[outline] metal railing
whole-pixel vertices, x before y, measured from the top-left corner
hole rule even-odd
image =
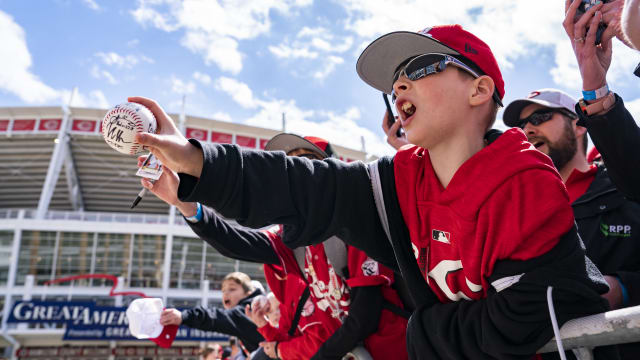
[[[105,212],[88,212],[70,211],[50,210],[45,213],[43,220],[87,221],[90,222],[108,222],[148,224],[170,224],[170,215],[155,214],[135,213]],[[0,219],[15,219],[19,218],[20,209],[0,209]],[[24,219],[36,219],[36,209],[24,209]],[[174,222],[177,225],[187,225],[181,216],[176,216]]]
[[[579,354],[579,360],[593,360],[592,350],[594,347],[635,342],[640,342],[640,306],[633,307],[625,308],[575,319],[571,320],[564,324],[560,330],[560,335],[564,349],[569,350],[575,349]],[[552,340],[539,350],[539,353],[556,352],[557,348],[555,337]]]

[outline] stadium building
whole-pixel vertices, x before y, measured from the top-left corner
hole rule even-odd
[[[117,153],[105,144],[100,133],[100,123],[106,109],[44,107],[0,108],[0,259],[0,357],[24,359],[197,359],[197,351],[205,341],[221,341],[225,339],[218,334],[182,330],[171,349],[161,349],[150,341],[131,338],[123,321],[123,311],[130,302],[141,295],[162,298],[165,306],[182,308],[200,305],[221,305],[220,281],[230,271],[242,271],[263,282],[262,266],[225,258],[197,238],[177,211],[149,194],[134,210],[128,209],[141,188],[134,158]],[[260,149],[279,131],[195,117],[172,114],[172,118],[183,128],[186,136],[207,142],[234,143],[246,148]],[[364,152],[333,146],[344,161],[365,160]]]

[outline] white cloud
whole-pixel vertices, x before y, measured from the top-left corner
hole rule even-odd
[[[389,154],[393,153],[393,149],[377,134],[357,124],[361,116],[360,110],[353,106],[343,113],[338,113],[331,111],[318,111],[303,109],[298,107],[295,100],[269,99],[257,99],[248,85],[231,78],[218,78],[216,82],[216,88],[229,94],[235,102],[246,108],[254,108],[258,111],[243,122],[247,124],[277,130],[282,129],[282,113],[286,114],[286,131],[304,135],[314,135],[323,137],[334,143],[353,149],[361,149],[361,135],[366,139],[367,151],[378,155]]]
[[[193,78],[205,85],[209,85],[212,81],[210,76],[206,74],[201,73],[196,71],[196,72],[193,73]]]
[[[255,108],[260,104],[254,97],[252,91],[247,84],[238,81],[232,78],[224,77],[219,77],[215,82],[215,88],[226,93],[231,96],[234,101],[240,105],[245,108]]]
[[[88,95],[85,95],[81,93],[76,93],[71,102],[71,106],[78,107],[95,107],[105,109],[109,108],[111,106],[103,92],[99,90],[90,91]],[[67,103],[71,92],[65,91],[63,93],[63,98],[65,99],[65,103]]]
[[[227,113],[223,112],[215,112],[211,117],[213,118],[211,119],[223,121],[230,122],[232,121],[232,117]]]
[[[172,90],[173,92],[181,95],[194,93],[196,89],[196,86],[194,82],[188,81],[186,82],[174,76],[172,76],[171,80]]]
[[[640,126],[640,98],[639,98],[632,101],[625,102],[625,106],[635,119],[636,123]]]
[[[563,87],[577,89],[581,87],[581,79],[570,42],[562,26],[564,18],[564,1],[499,1],[469,0],[462,2],[457,1],[441,2],[436,9],[431,2],[407,0],[394,3],[382,0],[347,0],[341,3],[350,15],[345,27],[365,40],[365,45],[384,33],[400,30],[416,31],[432,25],[458,23],[484,40],[490,45],[502,69],[512,68],[516,60],[527,57],[536,57],[548,49],[554,56],[554,65],[549,68],[549,73],[556,84]],[[616,40],[614,44],[614,58],[609,73],[609,81],[612,83],[626,80],[636,58],[632,55],[632,51],[623,46]],[[365,48],[361,44],[358,53]]]
[[[131,69],[132,68],[139,63],[143,62],[150,63],[154,63],[154,60],[150,58],[143,55],[120,55],[114,52],[99,52],[94,55],[97,57],[106,65],[121,68]]]
[[[105,79],[109,84],[114,85],[118,84],[118,82],[112,74],[106,70],[105,70],[101,68],[97,65],[93,65],[90,71],[90,73],[94,78],[99,79]]]
[[[101,9],[101,8],[97,3],[95,0],[82,0],[83,3],[92,10],[96,11],[100,11]]]
[[[209,33],[202,31],[191,31],[186,34],[181,41],[181,44],[193,52],[201,55],[207,65],[216,64],[221,70],[236,74],[240,72],[242,68],[242,55],[238,49],[238,41],[230,37],[221,36],[214,33]]]
[[[2,66],[0,66],[0,88],[17,96],[27,103],[41,103],[55,101],[59,96],[59,92],[41,81],[36,75],[31,72],[32,62],[31,55],[27,47],[24,30],[18,24],[14,22],[13,18],[0,10],[0,44],[0,58],[2,58]]]
[[[295,48],[289,45],[283,43],[276,46],[270,45],[268,48],[270,52],[278,58],[290,58],[294,59],[299,58],[314,59],[318,57],[319,53],[315,51],[311,51],[308,47],[299,48]]]
[[[286,39],[277,46],[269,46],[268,48],[271,53],[278,58],[283,59],[317,59],[321,63],[318,65],[314,63],[315,68],[321,68],[321,70],[310,72],[315,79],[324,79],[335,70],[336,65],[343,63],[344,59],[336,55],[347,51],[353,46],[354,38],[350,36],[344,37],[341,41],[336,41],[334,34],[324,27],[318,27],[312,28],[304,26],[298,33],[293,41]]]
[[[133,39],[128,41],[127,42],[127,46],[131,48],[136,47],[140,43],[139,39]]]
[[[340,57],[332,55],[326,57],[325,61],[323,65],[324,67],[313,74],[313,77],[317,79],[323,79],[327,77],[331,73],[335,70],[336,66],[343,63],[345,61]]]
[[[3,59],[0,68],[0,91],[12,94],[29,104],[38,104],[67,103],[71,91],[63,89],[56,89],[42,81],[37,75],[32,72],[32,58],[27,45],[25,32],[14,20],[10,15],[0,11],[0,53],[0,58]],[[95,106],[106,107],[106,100],[103,93],[94,90],[87,96],[79,93],[76,101],[82,101],[83,106]]]
[[[182,1],[170,0],[139,0],[137,8],[131,12],[135,20],[145,26],[149,25],[168,32],[180,30],[185,31],[181,44],[193,52],[201,55],[204,59],[206,64],[215,64],[223,70],[236,74],[242,69],[242,54],[238,48],[238,41],[252,39],[269,32],[271,25],[270,13],[276,11],[287,16],[292,9],[311,5],[311,0],[256,0],[219,2],[215,1],[186,0]]]

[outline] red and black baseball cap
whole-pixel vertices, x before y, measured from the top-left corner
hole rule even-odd
[[[434,53],[451,55],[468,65],[477,69],[483,74],[491,77],[494,82],[497,94],[501,101],[504,96],[504,81],[496,60],[489,46],[476,36],[456,24],[430,27],[417,32],[399,31],[386,34],[373,41],[361,54],[356,65],[358,75],[368,84],[384,93],[391,94],[392,90],[394,73],[401,64],[410,58],[420,55]]]
[[[293,150],[301,148],[315,152],[319,154],[324,158],[333,157],[335,153],[333,149],[328,141],[319,137],[309,136],[302,137],[294,134],[286,133],[281,133],[269,140],[265,146],[265,150],[270,151],[284,151],[286,154]]]

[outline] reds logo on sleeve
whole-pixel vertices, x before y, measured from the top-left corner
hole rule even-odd
[[[362,264],[361,268],[364,275],[367,276],[375,276],[379,275],[379,267],[378,262],[368,257]]]

